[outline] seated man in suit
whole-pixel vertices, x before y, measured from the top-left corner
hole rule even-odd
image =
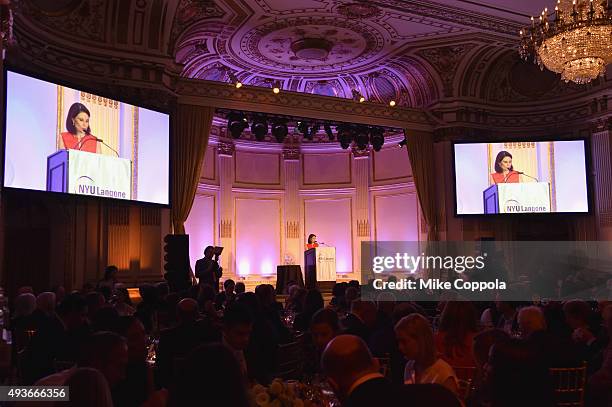
[[[358,336],[367,343],[368,343],[373,328],[376,323],[377,313],[376,305],[370,301],[355,300],[351,304],[351,311],[345,318],[342,323],[344,329],[343,333],[346,334]]]
[[[179,359],[183,358],[192,350],[203,343],[217,342],[221,340],[221,334],[208,320],[200,319],[197,302],[190,298],[186,298],[177,303],[177,312],[178,326],[161,331],[156,360],[160,375],[160,381],[162,385],[167,386],[170,380],[174,375],[174,368]]]
[[[341,402],[343,407],[357,407],[384,406],[389,407],[400,406],[399,394],[398,389],[380,374],[378,362],[372,357],[365,342],[357,336],[351,335],[339,335],[330,341],[323,353],[321,361],[322,368],[332,389]],[[405,400],[403,405],[407,405]]]

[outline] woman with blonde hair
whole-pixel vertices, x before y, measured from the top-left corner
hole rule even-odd
[[[457,394],[457,378],[451,366],[438,356],[435,348],[432,328],[426,318],[419,314],[411,314],[401,319],[395,326],[395,332],[399,350],[408,361],[405,368],[404,379],[404,384],[438,384],[442,385],[453,392]]]

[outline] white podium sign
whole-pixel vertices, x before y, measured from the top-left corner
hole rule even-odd
[[[132,165],[130,160],[122,158],[74,150],[60,150],[47,158],[47,190],[50,191],[130,200],[132,185],[131,177]]]
[[[336,251],[335,247],[316,247],[316,275],[317,281],[336,281]]]
[[[499,204],[499,213],[540,213],[551,212],[550,184],[546,182],[529,182],[527,183],[503,183],[497,184]]]

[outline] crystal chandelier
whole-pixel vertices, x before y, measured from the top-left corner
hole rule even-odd
[[[521,41],[519,52],[521,57],[527,61],[530,57],[542,69],[546,68],[554,72],[561,74],[561,78],[566,82],[572,81],[579,84],[585,84],[600,76],[604,76],[606,65],[612,62],[612,1],[606,0],[558,0],[554,15],[549,15],[547,7],[543,10],[538,21],[531,16],[531,26],[520,31]]]

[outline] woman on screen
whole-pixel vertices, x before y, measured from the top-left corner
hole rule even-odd
[[[73,149],[93,153],[97,153],[98,144],[97,142],[97,138],[93,136],[89,125],[90,113],[86,106],[81,103],[74,103],[70,108],[66,120],[66,129],[69,131],[61,133],[62,142],[65,149]]]
[[[313,248],[315,248],[319,246],[316,240],[316,235],[314,234],[310,234],[308,237],[308,238],[306,246],[306,250]]]
[[[495,162],[495,172],[490,174],[490,185],[501,183],[516,183],[520,182],[519,176],[518,172],[514,171],[512,163],[512,156],[509,152],[505,151],[500,151],[497,155]]]

